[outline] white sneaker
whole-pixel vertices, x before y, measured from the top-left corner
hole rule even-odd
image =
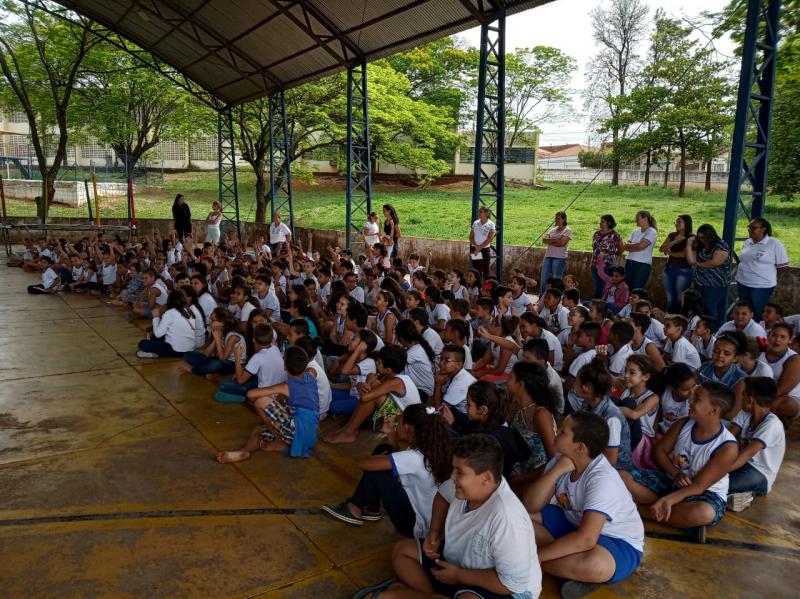
[[[158,354],[150,352],[147,352],[140,350],[136,354],[138,358],[146,359],[144,358],[158,358],[159,356]]]

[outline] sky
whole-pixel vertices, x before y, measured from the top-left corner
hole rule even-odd
[[[609,0],[556,0],[548,4],[508,17],[506,23],[506,51],[539,45],[555,47],[577,60],[578,66],[571,86],[578,92],[573,95],[573,108],[578,113],[582,112],[583,102],[579,92],[585,85],[585,68],[589,60],[597,51],[589,14],[596,5],[609,5]],[[676,18],[684,17],[699,25],[699,14],[704,11],[720,11],[730,0],[644,0],[653,14],[658,7],[664,9],[669,16]],[[541,124],[542,134],[540,145],[554,145],[570,143],[586,143],[588,133],[586,121],[579,116],[571,121]],[[480,42],[480,28],[475,28],[458,36],[472,46],[478,46]],[[727,39],[715,41],[714,45],[721,52],[728,55],[733,54],[733,44]],[[706,44],[708,39],[697,33],[697,38]]]

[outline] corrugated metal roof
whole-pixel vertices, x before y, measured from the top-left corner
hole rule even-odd
[[[267,95],[277,88],[288,88],[332,74],[363,58],[372,60],[474,27],[502,5],[510,15],[554,0],[113,0],[59,0],[60,4],[94,20],[147,50],[227,103],[236,104]]]

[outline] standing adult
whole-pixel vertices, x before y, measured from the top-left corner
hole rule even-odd
[[[748,226],[748,232],[749,236],[738,255],[739,261],[736,277],[739,301],[748,301],[754,308],[754,320],[761,320],[763,308],[770,300],[777,283],[777,274],[789,265],[788,255],[782,243],[772,236],[772,226],[766,219],[758,217],[753,219]]]
[[[703,295],[704,313],[713,317],[719,326],[726,321],[727,307],[726,309],[728,291],[731,260],[730,248],[726,242],[720,238],[713,226],[704,224],[699,227],[695,236],[690,236],[687,241],[686,252],[686,257],[689,264],[694,266],[693,285]]]
[[[544,244],[548,246],[543,261],[540,278],[541,284],[541,293],[544,293],[548,278],[555,277],[561,278],[565,270],[567,261],[567,246],[572,238],[572,232],[567,223],[567,216],[566,212],[560,211],[555,214],[555,227],[551,228],[542,240]]]
[[[495,234],[495,225],[489,218],[490,214],[488,208],[484,207],[480,207],[478,211],[478,219],[473,222],[471,228],[469,237],[472,267],[480,272],[484,281],[488,278],[489,274],[490,252],[490,246]]]
[[[273,215],[273,220],[269,227],[270,246],[272,254],[277,256],[280,248],[283,244],[291,244],[292,236],[291,230],[286,224],[282,222],[282,218],[281,213],[276,211]]]
[[[216,245],[219,243],[221,231],[220,230],[220,226],[223,216],[220,203],[216,201],[212,203],[212,208],[207,217],[207,228],[206,241]]]
[[[692,281],[692,269],[686,257],[687,240],[692,235],[693,229],[692,217],[686,213],[677,217],[675,223],[675,231],[670,232],[660,247],[661,252],[668,256],[667,264],[663,273],[663,280],[667,301],[667,312],[671,314],[678,314],[680,307],[680,299],[682,294],[690,285]]]
[[[366,247],[371,247],[380,241],[379,236],[380,229],[377,220],[377,213],[373,211],[368,215],[368,220],[364,225],[362,232]]]
[[[389,237],[392,241],[392,250],[390,254],[391,259],[397,256],[399,249],[399,240],[401,236],[400,225],[400,220],[394,207],[389,204],[384,204],[382,208],[384,219],[383,229],[384,235]]]
[[[629,252],[625,263],[625,279],[629,289],[635,289],[646,288],[652,269],[653,250],[657,239],[656,219],[647,210],[639,210],[635,218],[637,227],[630,235],[627,243],[623,244],[623,251]]]
[[[618,263],[618,258],[623,245],[622,238],[615,229],[617,223],[611,213],[601,216],[599,229],[594,232],[592,242],[592,249],[591,272],[594,284],[594,298],[601,298],[606,282],[597,274],[601,268],[609,277]]]
[[[178,238],[182,241],[186,235],[191,235],[192,227],[190,207],[185,202],[184,194],[177,194],[172,207],[172,213],[174,221],[174,227]]]

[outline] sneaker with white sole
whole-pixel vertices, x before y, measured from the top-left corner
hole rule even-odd
[[[321,509],[330,516],[336,519],[351,525],[359,526],[363,526],[364,523],[362,519],[352,514],[346,503],[339,504],[323,505]]]
[[[560,594],[563,599],[579,599],[593,592],[598,588],[598,584],[592,583],[582,582],[574,580],[567,580],[560,586]]]
[[[138,358],[147,359],[154,358],[158,358],[159,356],[158,354],[150,352],[146,352],[141,350],[139,350],[136,355]]]
[[[727,509],[736,512],[740,512],[751,506],[754,499],[754,494],[749,491],[746,492],[732,493],[727,496]]]
[[[369,522],[377,522],[383,519],[383,513],[379,511],[375,513],[364,511],[362,513],[361,520]]]

